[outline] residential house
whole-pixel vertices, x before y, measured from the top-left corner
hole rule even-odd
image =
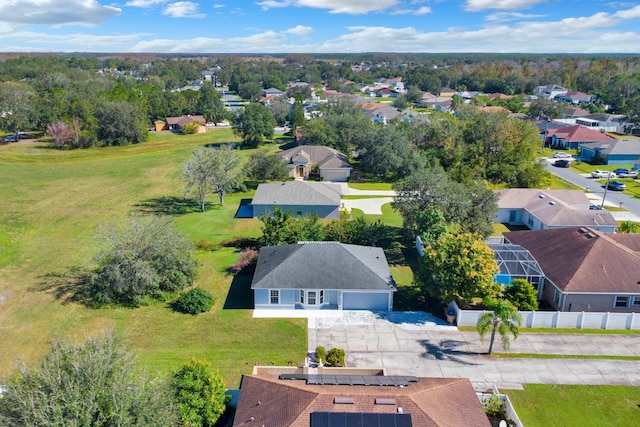
[[[382,103],[363,103],[361,106],[366,117],[367,117],[374,123],[387,125],[391,120],[396,119],[402,121],[410,120],[408,116],[401,112],[396,108],[390,105]]]
[[[177,117],[167,117],[164,122],[155,121],[155,127],[156,131],[169,130],[176,132],[182,132],[185,126],[191,123],[197,123],[198,127],[195,133],[203,133],[207,131],[206,124],[206,119],[201,115],[184,115]]]
[[[372,91],[375,95],[375,97],[381,97],[385,98],[392,97],[395,95],[393,94],[398,95],[393,90],[387,87],[380,87],[382,88],[377,88]]]
[[[606,234],[589,227],[572,227],[565,228],[529,231],[518,231],[503,233],[507,242],[521,246],[529,251],[545,274],[541,289],[541,297],[555,309],[563,311],[622,312],[640,312],[640,287],[638,283],[640,275],[640,234]]]
[[[606,132],[624,133],[622,125],[620,121],[623,116],[619,115],[599,113],[585,115],[576,119],[576,123],[587,127],[596,128],[601,131]]]
[[[560,110],[561,115],[561,119],[575,119],[579,117],[583,117],[589,114],[590,114],[590,112],[581,108],[573,108],[565,107]],[[575,121],[572,123],[570,124],[575,124]]]
[[[438,100],[438,96],[433,94],[429,92],[424,92],[421,99],[420,103],[418,105],[421,107],[433,107],[434,105]]]
[[[436,111],[449,112],[451,111],[452,99],[450,98],[445,98],[443,99],[439,100],[434,104],[434,108]]]
[[[447,98],[452,98],[456,93],[456,91],[448,87],[443,87],[440,91],[439,95],[437,96]]]
[[[487,94],[487,95],[490,100],[501,99],[507,99],[511,98],[511,96],[501,93],[489,93],[491,94]]]
[[[266,97],[274,95],[277,96],[281,96],[285,94],[286,93],[276,88],[267,88],[269,89],[264,89],[262,93],[262,97]]]
[[[516,225],[523,225],[533,230],[563,228],[580,226],[593,228],[605,233],[613,233],[618,226],[617,222],[609,211],[590,209],[591,202],[582,190],[545,190],[522,188],[495,190],[498,208],[494,222]]]
[[[298,179],[307,179],[316,171],[318,176],[326,181],[346,182],[350,176],[352,168],[346,155],[332,148],[318,145],[302,145],[280,152],[278,155],[287,165],[289,169],[289,176]]]
[[[640,140],[620,139],[613,139],[606,142],[601,142],[585,143],[580,146],[580,158],[591,163],[601,163],[607,165],[628,165],[640,161]]]
[[[358,310],[391,311],[393,306],[393,295],[396,289],[384,252],[381,248],[331,242],[308,242],[288,245],[265,246],[261,248],[251,286],[254,291],[254,309],[305,310],[309,309]]]
[[[289,182],[259,184],[251,203],[252,217],[257,218],[264,214],[272,213],[276,205],[285,211],[290,211],[293,216],[301,216],[309,214],[316,214],[321,218],[337,219],[340,215],[341,199],[340,185],[335,184],[315,183],[303,181],[291,181]]]
[[[430,378],[375,375],[350,375],[346,370],[335,375],[287,374],[276,375],[270,374],[242,375],[240,393],[233,426],[307,427],[356,426],[438,427],[461,426],[489,427],[491,424],[469,380],[465,378]]]
[[[561,86],[554,84],[547,84],[549,85],[539,86],[535,89],[535,95],[539,97],[543,97],[548,99],[552,99],[558,96],[561,96],[567,93],[569,91],[567,89]]]
[[[562,95],[562,100],[569,103],[574,104],[581,104],[579,105],[585,104],[591,102],[593,96],[579,91],[569,91]]]
[[[551,139],[551,146],[564,149],[579,149],[580,145],[591,142],[605,142],[615,140],[612,137],[600,131],[580,125],[567,126],[568,127],[551,130],[548,132],[547,137]]]

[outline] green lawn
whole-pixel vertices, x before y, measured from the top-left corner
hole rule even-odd
[[[223,207],[217,205],[217,198],[213,197],[206,213],[198,212],[197,204],[184,199],[182,194],[181,167],[195,147],[210,143],[237,142],[230,129],[216,129],[203,134],[186,136],[164,133],[160,136],[152,135],[150,141],[134,146],[67,151],[53,149],[44,144],[9,144],[0,148],[0,295],[4,301],[0,306],[0,378],[12,372],[19,356],[31,363],[47,351],[48,344],[55,335],[79,338],[111,328],[125,337],[146,367],[161,372],[168,372],[196,357],[209,359],[221,372],[229,386],[237,386],[242,373],[250,372],[254,364],[299,364],[305,356],[307,335],[305,320],[252,319],[249,308],[252,297],[249,287],[250,279],[229,275],[228,268],[237,260],[237,252],[244,239],[259,236],[260,224],[256,219],[233,219],[241,199],[252,197],[252,192],[229,195]],[[68,298],[77,290],[79,273],[92,267],[92,259],[101,246],[96,237],[97,226],[110,221],[125,221],[134,211],[172,215],[178,229],[184,232],[195,242],[204,240],[214,243],[215,252],[198,252],[201,267],[197,285],[213,292],[217,299],[211,312],[196,316],[174,313],[164,304],[134,309],[90,309]]]
[[[640,387],[622,386],[589,386],[567,385],[549,385],[529,384],[524,386],[524,390],[510,390],[506,391],[514,406],[523,424],[528,427],[580,426],[589,427],[612,426],[621,427],[637,425],[640,400]]]
[[[393,190],[392,183],[348,183],[349,187],[360,190],[379,190],[388,191]]]

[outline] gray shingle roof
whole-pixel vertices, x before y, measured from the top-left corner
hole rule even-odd
[[[320,169],[326,166],[329,161],[331,164],[330,168],[346,168],[351,169],[347,156],[337,150],[324,146],[303,145],[286,150],[278,154],[278,156],[288,163],[301,163],[300,161],[301,157],[305,159],[302,163],[307,164],[308,163],[318,165]]]
[[[395,290],[394,282],[384,253],[381,248],[331,242],[312,242],[306,243],[262,247],[260,253],[252,283],[252,289],[310,289]]]
[[[330,184],[293,181],[289,182],[263,184],[259,184],[252,201],[252,205],[292,205],[339,206],[341,197],[338,186]]]

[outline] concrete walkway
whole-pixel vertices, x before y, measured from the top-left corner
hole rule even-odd
[[[481,343],[476,332],[462,332],[424,313],[395,313],[390,317],[364,311],[343,313],[342,317],[309,319],[308,345],[311,352],[319,344],[327,348],[338,347],[346,350],[348,365],[358,367],[384,367],[388,375],[407,375],[469,378],[477,390],[489,388],[495,384],[500,388],[520,388],[523,383],[572,384],[590,384],[594,385],[613,384],[640,386],[640,361],[585,359],[551,359],[487,357],[488,342]],[[640,356],[640,335],[534,334],[522,334],[512,345],[509,353],[579,355]],[[499,340],[494,347],[494,352],[502,351]]]

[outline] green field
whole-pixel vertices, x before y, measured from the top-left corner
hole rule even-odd
[[[229,195],[223,207],[218,206],[215,197],[206,213],[199,213],[196,205],[182,196],[181,167],[194,148],[208,143],[237,141],[229,129],[215,129],[205,134],[186,136],[172,135],[152,136],[149,142],[135,146],[66,151],[53,149],[43,144],[11,144],[0,147],[0,299],[0,369],[0,377],[11,374],[19,357],[31,363],[47,351],[49,341],[57,335],[79,338],[111,328],[126,338],[145,366],[159,372],[168,372],[196,357],[208,359],[223,375],[229,386],[237,386],[241,374],[250,372],[254,364],[298,364],[305,358],[307,334],[305,320],[252,319],[251,312],[250,278],[230,275],[227,269],[236,262],[238,247],[243,243],[229,239],[259,236],[260,222],[252,219],[237,220],[232,218],[242,198],[251,198],[251,192]],[[198,252],[201,268],[197,285],[213,292],[217,299],[210,313],[195,316],[174,313],[165,303],[134,309],[90,309],[70,299],[77,290],[78,274],[93,266],[92,259],[101,246],[96,236],[97,226],[114,220],[123,221],[135,211],[171,215],[180,231],[184,232],[195,242],[206,240],[215,244],[215,252]]]

